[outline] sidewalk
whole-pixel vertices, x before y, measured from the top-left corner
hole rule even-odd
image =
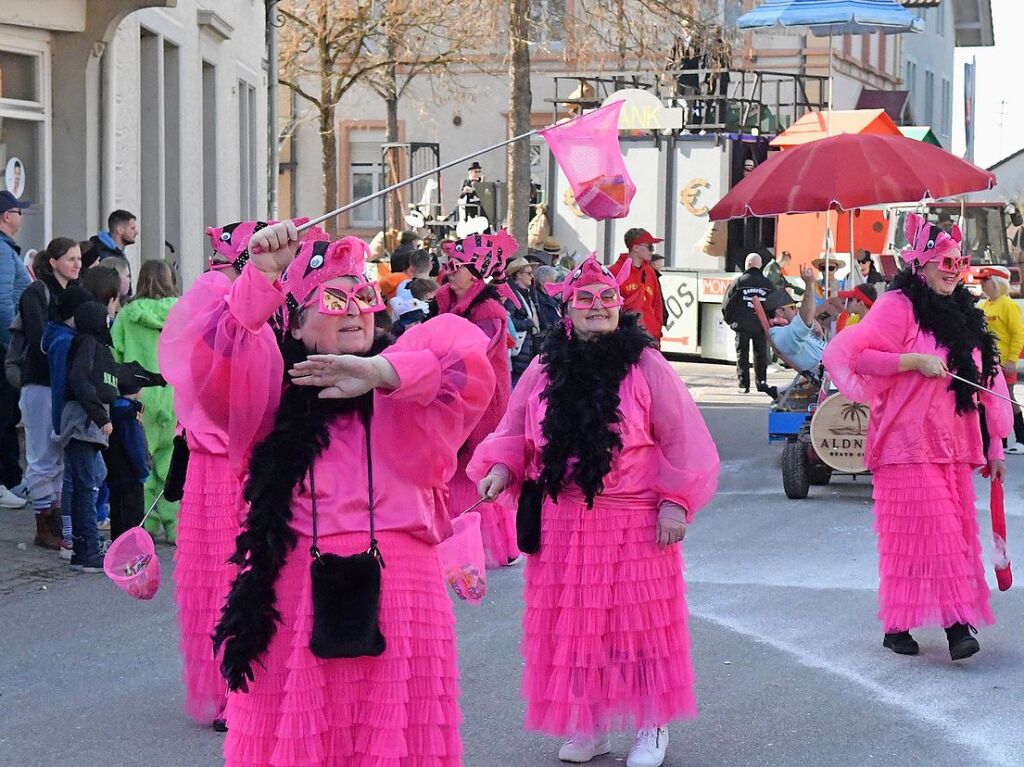
[[[51,584],[64,580],[75,574],[69,570],[67,561],[61,559],[58,552],[34,546],[32,542],[35,534],[35,520],[31,506],[18,510],[0,510],[0,595],[5,595],[45,589]]]

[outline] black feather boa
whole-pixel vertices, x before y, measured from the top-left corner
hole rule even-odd
[[[944,296],[930,289],[920,275],[907,269],[897,274],[889,289],[901,291],[911,302],[916,320],[921,328],[934,336],[940,345],[948,350],[948,364],[951,372],[977,384],[989,387],[998,371],[998,354],[995,338],[988,329],[984,313],[976,306],[974,297],[961,282],[950,296]],[[975,411],[977,389],[963,382],[952,379],[948,388],[955,393],[956,412],[961,415]],[[976,348],[981,351],[982,367],[980,371],[972,354]]]
[[[592,507],[594,498],[603,490],[603,480],[610,470],[615,452],[622,449],[622,439],[617,425],[621,419],[619,389],[630,368],[637,363],[645,349],[655,347],[655,343],[639,325],[637,314],[622,313],[617,330],[588,341],[567,337],[564,324],[557,325],[547,335],[541,357],[549,381],[541,395],[547,406],[542,425],[543,439],[541,481],[554,500],[566,482],[575,483],[584,493],[588,507]]]
[[[351,399],[318,399],[319,388],[296,386],[286,384],[271,433],[253,449],[244,494],[249,510],[230,562],[241,568],[234,580],[212,638],[216,654],[223,647],[221,670],[230,690],[248,692],[248,683],[254,679],[253,665],[268,648],[281,616],[276,604],[275,590],[277,579],[288,555],[298,540],[290,525],[292,519],[291,502],[296,489],[305,490],[309,467],[328,445],[328,425],[341,415],[357,411],[367,413],[372,409],[373,392]],[[286,371],[306,357],[306,349],[287,333],[281,342]],[[379,353],[390,343],[390,337],[378,336],[367,356]]]

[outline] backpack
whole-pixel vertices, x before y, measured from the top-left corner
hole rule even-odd
[[[16,389],[20,389],[24,384],[24,369],[27,362],[29,350],[24,330],[21,311],[19,306],[19,310],[9,328],[11,338],[4,364],[4,374],[9,384]],[[50,302],[50,295],[48,287],[45,282],[40,281],[44,294],[44,306],[48,306]]]

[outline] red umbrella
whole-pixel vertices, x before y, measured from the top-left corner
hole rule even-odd
[[[714,206],[708,214],[711,220],[852,209],[886,203],[915,202],[928,198],[939,198],[988,189],[995,185],[995,175],[957,157],[936,146],[900,136],[868,134],[842,134],[811,142],[779,153],[755,169]]]

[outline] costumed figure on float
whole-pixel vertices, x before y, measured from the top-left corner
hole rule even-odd
[[[250,445],[261,425],[246,408],[234,406],[244,396],[266,406],[280,397],[280,376],[272,380],[261,362],[253,358],[237,359],[233,365],[221,364],[231,350],[230,345],[217,348],[217,334],[203,335],[216,328],[234,284],[249,259],[248,243],[253,234],[269,224],[261,221],[245,221],[206,229],[214,252],[207,270],[170,310],[159,343],[160,368],[175,391],[174,408],[182,431],[176,436],[168,483],[184,474],[183,486],[172,494],[181,498],[175,554],[174,582],[179,626],[186,713],[198,723],[223,729],[227,689],[210,639],[237,568],[229,563],[245,512],[239,484],[245,469],[245,446]],[[254,333],[263,335],[267,346],[277,342],[269,324]],[[307,233],[306,239],[324,239],[327,235],[318,228]]]
[[[908,265],[859,323],[842,331],[828,345],[822,359],[836,387],[851,400],[870,403],[871,416],[865,449],[865,463],[874,474],[875,528],[878,535],[880,616],[884,632],[883,645],[898,654],[917,655],[920,647],[909,631],[917,628],[944,627],[951,656],[955,661],[975,654],[980,645],[971,632],[994,621],[985,580],[972,479],[973,470],[984,465],[1000,480],[1005,473],[1002,440],[1011,430],[1012,415],[999,362],[995,341],[962,280],[971,258],[961,253],[961,231],[955,226],[949,234],[915,214],[909,214],[905,231],[909,245],[902,255]],[[990,438],[986,456],[983,446],[981,418],[985,419]],[[950,373],[993,391],[997,397],[950,377]]]
[[[527,702],[525,728],[568,738],[558,754],[563,761],[583,762],[610,751],[609,730],[621,727],[638,729],[627,767],[656,767],[664,760],[670,722],[696,715],[680,541],[693,517],[715,494],[719,465],[716,447],[689,392],[632,313],[620,313],[622,298],[615,277],[591,255],[552,292],[560,292],[565,318],[548,333],[542,352],[524,372],[500,426],[477,449],[467,470],[479,482],[479,497],[519,499],[520,544],[527,550],[523,652],[525,661],[522,692]]]
[[[205,323],[192,325],[194,344],[208,347],[209,370],[196,370],[183,388],[228,436],[227,454],[247,467],[241,486],[249,508],[231,561],[238,569],[214,636],[228,689],[225,761],[229,767],[309,765],[452,767],[461,765],[460,718],[453,610],[440,574],[436,545],[452,532],[442,499],[456,464],[456,453],[491,397],[494,382],[484,334],[460,318],[441,318],[411,329],[395,344],[374,332],[374,314],[385,309],[376,285],[364,278],[366,243],[351,237],[334,242],[300,239],[293,221],[256,231],[249,243],[250,259],[227,291],[205,310]],[[282,338],[269,332],[268,320],[282,309],[287,313]],[[230,382],[228,386],[207,386],[210,379]]]
[[[502,301],[508,298],[517,308],[520,302],[507,284],[505,270],[509,257],[517,251],[517,242],[504,230],[495,235],[477,234],[444,246],[447,258],[441,277],[443,283],[436,296],[439,314],[454,314],[465,318],[482,330],[489,339],[488,356],[493,368],[496,382],[495,393],[479,423],[459,451],[458,468],[449,486],[448,509],[451,516],[456,517],[479,500],[475,485],[466,474],[466,466],[479,443],[494,431],[506,410],[511,392],[511,366],[508,315]],[[516,546],[515,507],[501,501],[480,505],[481,527],[487,567],[492,568],[509,565],[517,561],[521,554]]]

